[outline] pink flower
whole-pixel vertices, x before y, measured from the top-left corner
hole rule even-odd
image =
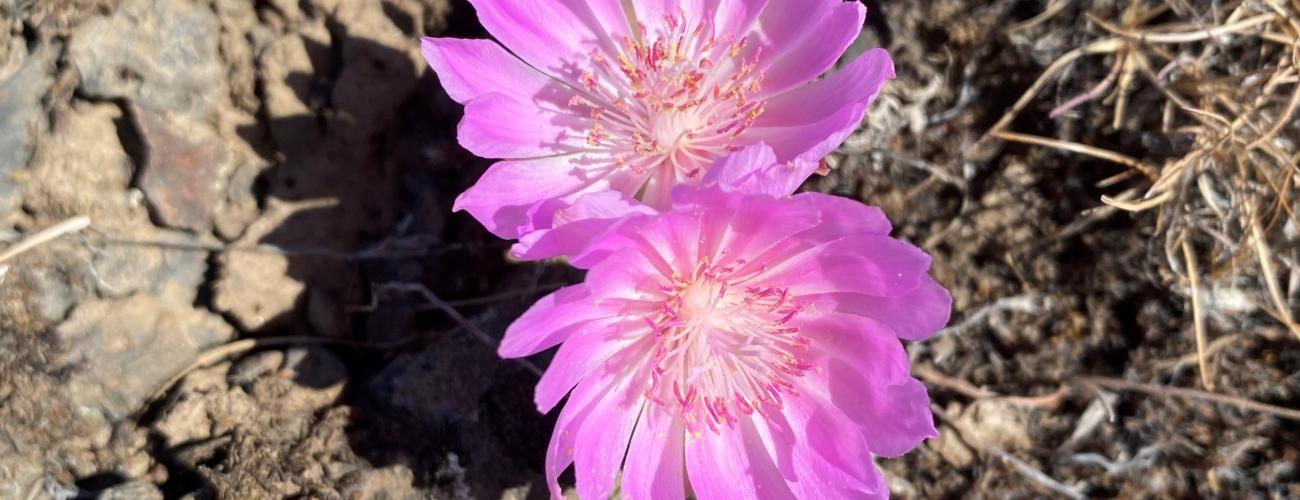
[[[879,210],[848,199],[814,193],[786,196],[793,188],[778,164],[758,169],[733,161],[719,164],[709,184],[675,189],[670,208],[659,212],[626,211],[599,230],[569,233],[572,224],[550,234],[556,240],[575,238],[572,263],[589,270],[585,282],[559,290],[541,300],[509,327],[499,351],[505,358],[526,356],[561,345],[535,391],[539,411],[548,412],[568,395],[549,446],[546,470],[553,495],[560,495],[556,477],[573,464],[581,498],[606,498],[622,469],[621,494],[630,499],[683,498],[688,486],[699,499],[885,497],[889,491],[872,461],[873,455],[898,456],[936,434],[924,386],[909,375],[908,361],[899,339],[923,340],[947,323],[951,301],[946,291],[927,275],[930,259],[923,251],[889,237],[890,224]],[[763,148],[751,148],[738,156],[771,159]]]
[[[831,66],[860,32],[866,10],[859,3],[836,0],[693,0],[471,0],[484,27],[499,41],[425,38],[422,51],[450,96],[465,106],[465,116],[459,127],[459,143],[478,156],[502,159],[456,201],[455,209],[468,211],[497,236],[512,239],[550,225],[555,210],[584,194],[611,190],[631,196],[654,208],[665,208],[675,185],[698,183],[711,163],[728,153],[762,141],[772,146],[780,162],[793,162],[807,174],[861,122],[867,108],[894,69],[884,50],[870,50],[827,79],[808,84]]]

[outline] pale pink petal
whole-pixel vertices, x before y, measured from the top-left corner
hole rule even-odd
[[[460,195],[453,206],[454,211],[466,210],[496,236],[512,239],[541,227],[551,227],[550,213],[540,214],[535,210],[540,203],[559,199],[580,193],[606,190],[619,176],[627,174],[615,170],[612,164],[600,157],[586,154],[569,155],[521,160],[501,161],[491,166],[476,184]]]
[[[796,195],[791,198],[797,202],[816,207],[822,215],[821,223],[811,231],[800,235],[805,238],[812,238],[818,241],[828,241],[845,235],[861,233],[888,235],[892,229],[889,220],[878,207],[870,206],[849,198],[809,192]]]
[[[871,390],[862,390],[863,384],[872,384],[870,380],[857,375],[857,370],[851,365],[838,361],[830,363],[831,389],[836,404],[845,408],[864,427],[868,445],[874,454],[887,457],[897,457],[909,452],[926,439],[939,436],[933,422],[929,400],[925,386],[917,380],[909,378],[895,384],[882,387],[871,386]]]
[[[768,0],[658,0],[666,3],[666,8],[675,10],[677,6],[681,7],[689,19],[712,18],[715,31],[721,34],[734,34],[739,35],[749,32],[768,3]]]
[[[589,414],[581,426],[575,443],[574,466],[579,498],[607,499],[613,491],[616,478],[624,459],[636,420],[645,403],[640,397],[632,397],[625,391],[615,391],[603,398],[601,403]]]
[[[697,238],[700,249],[697,255],[708,255],[713,262],[723,265],[742,260],[752,261],[772,248],[788,240],[792,236],[817,227],[821,219],[821,212],[814,207],[765,196],[727,196],[717,187],[699,189],[681,188],[677,201],[684,206],[695,205],[709,208],[700,218],[698,224],[702,228]]]
[[[761,194],[777,197],[783,197],[792,194],[813,172],[818,164],[814,162],[795,163],[791,162],[778,162],[774,151],[764,143],[760,142],[723,157],[712,166],[702,181],[703,185],[717,184],[730,191],[748,194]]]
[[[627,23],[618,0],[471,0],[482,26],[506,47],[532,66],[552,75],[574,82],[577,76],[573,69],[576,62],[586,62],[592,50],[597,49],[610,54],[627,32]]]
[[[538,260],[564,255],[571,256],[581,254],[591,241],[620,223],[626,222],[631,216],[654,214],[654,210],[619,191],[603,191],[580,196],[570,206],[557,210],[554,216],[555,228],[538,230],[520,237],[520,241],[511,248],[511,256],[523,260]]]
[[[685,495],[684,476],[684,429],[678,417],[648,405],[638,423],[632,438],[624,466],[621,484],[621,497],[630,500],[666,500],[683,499]]]
[[[699,228],[691,214],[673,212],[661,214],[641,224],[622,224],[587,247],[582,254],[575,256],[573,262],[577,267],[586,268],[594,266],[606,268],[611,275],[624,274],[625,270],[617,267],[611,268],[607,260],[618,253],[624,262],[615,265],[634,269],[645,280],[654,278],[653,273],[657,273],[661,276],[669,276],[691,272],[697,246]]]
[[[659,210],[668,210],[671,206],[671,192],[680,185],[691,185],[698,184],[700,176],[688,180],[678,169],[660,168],[655,168],[653,175],[649,176],[645,185],[641,190],[639,197],[646,205]]]
[[[565,340],[576,331],[589,322],[613,317],[612,311],[594,306],[595,299],[586,284],[579,284],[560,289],[540,299],[508,327],[497,352],[503,357],[512,358],[528,356],[549,348]]]
[[[553,498],[563,498],[563,494],[557,479],[575,460],[579,436],[590,429],[588,422],[596,414],[609,411],[608,406],[625,400],[629,382],[628,378],[618,378],[607,372],[599,372],[597,376],[586,379],[576,388],[559,415],[546,453],[545,472],[548,488]]]
[[[458,142],[466,149],[478,156],[488,158],[530,158],[570,153],[585,148],[586,130],[592,123],[590,118],[565,112],[556,112],[537,102],[520,100],[503,94],[489,93],[471,100],[465,106],[464,117],[458,127]]]
[[[685,448],[686,466],[691,485],[699,500],[729,500],[733,499],[760,500],[795,498],[764,446],[750,419],[741,419],[734,427],[721,429],[718,433],[702,433],[697,437],[688,435]]]
[[[463,104],[473,99],[489,93],[497,93],[525,101],[533,99],[547,89],[557,85],[555,80],[530,67],[491,40],[424,37],[422,41],[422,52],[425,58],[437,75],[443,87],[452,99]]]
[[[833,406],[816,400],[810,395],[805,394],[787,400],[782,411],[767,418],[753,420],[757,429],[792,492],[799,498],[856,498],[888,491],[883,478],[873,465],[871,455],[861,431]]]
[[[765,69],[764,91],[769,95],[775,95],[808,82],[830,68],[840,57],[861,31],[867,10],[860,3],[835,0],[772,0],[760,17],[758,24],[763,43],[763,61],[773,61]]]
[[[918,248],[882,235],[861,233],[849,235],[827,243],[823,243],[783,259],[770,255],[778,252],[769,250],[767,257],[758,259],[746,267],[770,266],[767,270],[759,273],[753,280],[788,288],[791,293],[802,295],[837,292],[852,292],[878,296],[895,296],[907,293],[919,286],[929,266],[930,257]]]
[[[633,343],[633,339],[651,334],[650,329],[639,316],[619,317],[603,321],[590,321],[584,324],[566,339],[538,383],[535,393],[535,401],[541,413],[548,413],[580,381],[588,376],[601,365],[607,363],[621,351],[626,349]]]
[[[895,76],[893,62],[886,50],[877,48],[864,52],[853,61],[824,79],[770,98],[765,112],[755,124],[756,128],[772,124],[809,124],[818,122],[827,115],[850,104],[873,102],[886,82]]]
[[[785,93],[770,99],[766,111],[745,135],[746,139],[766,142],[773,148],[778,157],[807,162],[816,162],[839,146],[861,122],[869,105],[873,102],[886,81],[894,76],[892,61],[884,49],[873,49],[861,55],[853,62],[823,80]]]
[[[951,310],[952,300],[949,292],[927,275],[914,290],[899,296],[883,297],[849,293],[836,293],[808,299],[824,304],[827,309],[871,318],[889,327],[901,338],[909,340],[922,340],[932,335],[947,324]]]
[[[812,348],[831,356],[820,361],[826,368],[824,372],[807,374],[814,383],[824,384],[831,401],[862,428],[868,446],[873,453],[884,456],[898,456],[911,450],[926,438],[937,436],[924,385],[910,376],[907,356],[896,336],[887,326],[864,317],[827,312],[815,318],[797,321],[801,333],[812,338]]]
[[[663,276],[670,276],[674,271],[653,248],[633,230],[650,225],[631,220],[599,238],[571,260],[575,267],[589,270],[585,282],[602,297],[633,301],[643,298],[647,292],[653,292],[659,288]],[[632,307],[623,303],[625,309]]]

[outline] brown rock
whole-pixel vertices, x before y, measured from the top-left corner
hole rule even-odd
[[[133,114],[148,152],[146,161],[139,176],[139,184],[160,222],[167,226],[203,233],[211,229],[213,212],[221,198],[223,171],[228,168],[230,154],[222,141],[205,127],[193,124],[139,107],[134,107]]]
[[[166,304],[149,295],[137,295],[126,299],[91,301],[78,306],[56,332],[69,350],[54,363],[73,372],[65,391],[70,401],[86,410],[97,412],[110,421],[120,420],[138,409],[166,381],[204,350],[229,340],[235,335],[231,327],[215,315],[187,306]]]

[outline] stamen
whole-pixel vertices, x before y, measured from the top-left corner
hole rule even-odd
[[[745,263],[734,262],[726,266],[715,265],[708,257],[701,259],[688,276],[675,275],[658,289],[661,294],[655,317],[644,319],[651,329],[656,347],[650,361],[654,365],[651,375],[652,402],[679,414],[690,432],[720,432],[734,427],[738,415],[772,415],[784,406],[785,398],[797,396],[795,381],[812,367],[804,359],[810,340],[799,334],[799,329],[787,324],[806,308],[786,289],[772,287],[736,286],[733,270]],[[673,406],[664,405],[662,401],[676,401]]]
[[[590,65],[578,75],[577,96],[570,99],[570,106],[591,119],[586,136],[588,146],[607,149],[618,166],[640,174],[669,171],[688,179],[699,178],[719,157],[742,148],[742,135],[756,124],[766,106],[760,94],[764,77],[760,69],[762,46],[750,51],[748,36],[718,35],[710,14],[698,19],[689,18],[683,9],[663,15],[656,26],[645,26],[638,18],[631,0],[621,0],[630,30],[618,47],[611,51],[593,50],[588,56]]]

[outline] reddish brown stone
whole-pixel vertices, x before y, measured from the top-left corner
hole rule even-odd
[[[169,227],[205,232],[211,228],[213,212],[221,198],[220,186],[223,166],[227,163],[230,155],[223,141],[216,135],[196,126],[183,126],[168,116],[137,107],[132,110],[139,129],[145,150],[142,170],[138,178],[138,187],[143,191],[158,222]]]

